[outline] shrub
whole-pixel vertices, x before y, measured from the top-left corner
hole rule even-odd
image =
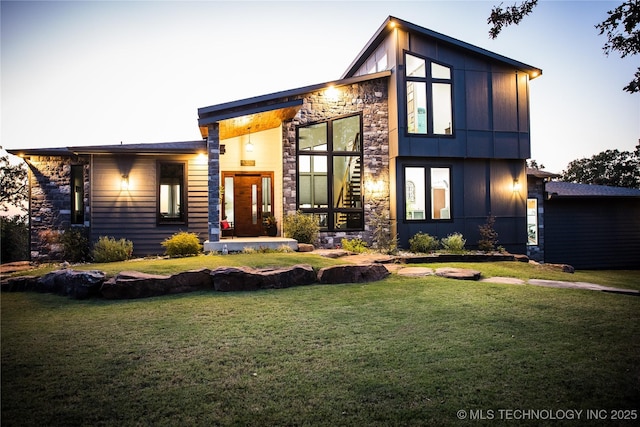
[[[466,241],[460,233],[453,233],[442,239],[441,242],[442,245],[445,250],[454,253],[460,253],[464,252],[465,248]]]
[[[202,247],[198,237],[195,233],[190,233],[181,231],[166,239],[161,244],[165,249],[166,254],[171,257],[180,256],[196,255],[201,252]]]
[[[297,211],[294,215],[286,215],[284,219],[284,232],[287,237],[297,240],[299,243],[314,244],[318,238],[319,228],[318,224],[314,216]]]
[[[398,244],[397,239],[397,235],[392,237],[390,229],[390,223],[388,215],[383,214],[373,213],[371,219],[371,224],[373,229],[372,236],[373,244],[374,248],[383,253],[392,254],[396,252]]]
[[[89,260],[91,254],[87,228],[82,227],[75,227],[65,230],[60,236],[60,242],[63,247],[63,256],[66,261],[73,262],[80,262]]]
[[[480,238],[478,242],[478,246],[479,250],[486,252],[490,252],[495,250],[495,247],[498,241],[498,233],[494,230],[495,218],[491,215],[489,215],[485,224],[479,226]]]
[[[97,242],[95,242],[92,252],[92,256],[95,262],[102,263],[109,262],[122,261],[131,258],[133,251],[133,243],[130,241],[123,238],[116,240],[114,237],[100,236]]]
[[[355,238],[350,240],[342,237],[341,242],[342,248],[347,251],[357,253],[363,253],[368,250],[366,242],[359,238]]]
[[[428,253],[434,251],[438,249],[439,245],[438,239],[426,233],[419,232],[411,238],[409,240],[410,251],[420,253]]]

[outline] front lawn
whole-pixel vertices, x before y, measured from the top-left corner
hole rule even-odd
[[[457,281],[435,277],[405,278],[394,275],[380,282],[366,284],[322,285],[247,293],[204,292],[127,301],[75,300],[47,294],[2,293],[2,426],[137,425],[327,425],[496,425],[501,409],[524,410],[638,410],[640,399],[640,298],[599,292]],[[473,268],[497,268],[502,273],[523,274],[524,263],[474,264]],[[547,425],[603,425],[586,419],[586,411],[578,421],[546,420]],[[545,425],[544,420],[510,421],[511,425]],[[256,266],[277,261],[252,254]],[[493,413],[494,420],[468,420],[473,410],[476,417]],[[315,267],[334,260],[315,260]],[[459,420],[460,410],[466,411],[467,419]]]

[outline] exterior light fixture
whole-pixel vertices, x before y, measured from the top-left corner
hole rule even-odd
[[[246,151],[249,152],[253,152],[254,147],[252,143],[251,144],[250,135],[250,127],[249,129],[249,137],[248,141],[245,146]]]
[[[515,193],[519,193],[521,189],[521,184],[520,184],[518,179],[517,178],[513,180],[513,192]]]
[[[129,179],[128,175],[122,175],[121,180],[121,190],[123,191],[127,191],[129,188]]]
[[[335,86],[331,85],[325,91],[325,97],[330,101],[337,101],[339,97],[339,91]]]

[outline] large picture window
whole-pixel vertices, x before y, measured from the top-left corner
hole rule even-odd
[[[405,208],[405,220],[449,220],[452,218],[451,213],[451,193],[450,168],[446,167],[434,167],[413,166],[404,168]]]
[[[298,200],[298,209],[305,213],[312,214],[317,218],[321,229],[330,230],[363,229],[362,170],[361,116],[360,114],[334,119],[297,128]]]
[[[184,163],[170,162],[158,162],[158,223],[165,223],[186,222],[185,185],[185,178],[186,176]]]
[[[405,52],[406,107],[407,111],[407,133],[430,135],[451,135],[453,132],[452,71],[449,67]]]

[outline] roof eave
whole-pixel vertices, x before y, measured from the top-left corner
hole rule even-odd
[[[389,16],[361,51],[342,76],[342,79],[356,72],[368,57],[377,47],[381,40],[394,28],[403,28],[409,31],[419,33],[455,47],[461,48],[480,55],[485,56],[506,64],[520,70],[527,72],[532,79],[542,75],[542,69],[515,60],[443,34],[411,23],[395,17]],[[395,24],[392,29],[391,23]]]

